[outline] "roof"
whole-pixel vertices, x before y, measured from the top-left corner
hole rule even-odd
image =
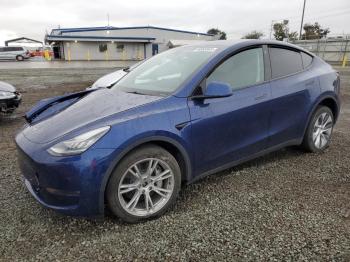
[[[191,46],[206,47],[217,47],[223,49],[232,49],[230,48],[238,49],[253,46],[264,45],[268,45],[281,47],[295,49],[305,52],[312,56],[316,56],[308,50],[305,49],[297,45],[282,41],[274,40],[267,40],[261,39],[263,40],[244,39],[241,39],[237,40],[224,40],[204,41],[196,43]]]
[[[38,43],[43,44],[43,42],[29,38],[25,37],[19,37],[21,38],[17,38],[8,40],[5,41],[5,46],[8,46],[9,43],[14,42],[29,43]]]
[[[169,43],[168,41],[167,46],[171,48],[180,46],[187,45],[198,44],[204,42],[208,42],[204,40],[169,40]]]
[[[214,36],[211,34],[203,33],[199,32],[189,31],[174,29],[161,27],[151,26],[146,26],[126,27],[119,27],[106,26],[102,27],[90,27],[70,28],[60,28],[52,29],[51,35],[54,31],[58,31],[66,33],[71,32],[80,32],[95,31],[114,30],[118,30],[137,29],[152,29],[168,31],[184,33],[192,34],[210,36]]]
[[[155,40],[155,38],[143,37],[116,37],[96,36],[81,36],[61,35],[47,35],[46,37],[46,41],[52,42],[53,41],[73,41],[78,40],[91,41],[95,41],[97,40],[102,42],[105,41],[112,41],[117,40],[115,41],[134,42],[149,42],[153,40]]]

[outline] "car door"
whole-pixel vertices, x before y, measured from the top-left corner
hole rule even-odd
[[[224,61],[207,77],[205,81],[207,86],[211,81],[216,81],[230,84],[233,90],[233,95],[229,97],[199,100],[193,100],[189,99],[188,103],[191,117],[192,137],[192,145],[194,149],[195,168],[197,175],[231,163],[255,154],[266,147],[268,131],[270,88],[269,83],[265,81],[264,62],[264,49],[261,47],[256,47],[251,49],[242,51],[230,57]]]
[[[300,51],[277,46],[270,46],[269,51],[271,63],[271,71],[272,75],[271,86],[272,97],[271,104],[271,109],[270,132],[269,147],[272,147],[288,143],[294,144],[301,141],[307,120],[308,113],[312,103],[311,99],[315,94],[319,92],[319,83],[316,75],[309,70],[304,70],[302,55]]]

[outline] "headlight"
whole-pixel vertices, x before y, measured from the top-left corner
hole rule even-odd
[[[16,95],[14,93],[5,91],[0,91],[0,99],[10,99],[15,97]]]
[[[95,129],[80,135],[68,140],[64,141],[61,142],[53,146],[47,150],[51,155],[56,156],[61,156],[76,155],[84,152],[85,151],[96,142],[104,135],[109,131],[110,127],[111,126],[106,126],[101,128]]]

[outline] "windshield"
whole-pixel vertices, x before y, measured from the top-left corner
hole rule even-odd
[[[127,92],[131,92],[143,94],[156,95],[165,95],[173,93],[183,82],[211,57],[215,54],[218,49],[217,47],[200,47],[186,46],[184,47],[178,47],[159,54],[147,60],[135,68],[117,83],[113,88]]]

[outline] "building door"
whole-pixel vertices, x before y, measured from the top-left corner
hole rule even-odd
[[[154,55],[158,54],[158,44],[152,44],[152,55]]]
[[[54,59],[61,59],[61,55],[60,46],[53,46],[53,49]]]

